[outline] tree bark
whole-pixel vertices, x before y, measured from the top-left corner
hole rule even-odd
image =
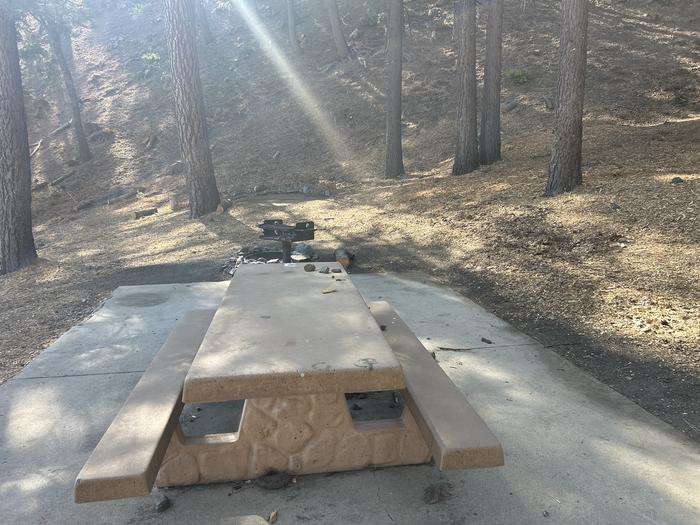
[[[209,19],[208,12],[202,0],[196,0],[196,16],[204,43],[207,44],[214,42],[214,37],[211,28]]]
[[[405,172],[403,163],[401,119],[402,111],[402,45],[404,25],[403,14],[403,0],[389,0],[389,14],[388,19],[386,68],[387,66],[388,84],[386,106],[386,145],[385,178],[396,178]]]
[[[455,3],[455,19],[458,54],[457,69],[459,80],[457,119],[457,143],[452,175],[461,175],[475,170],[479,165],[477,114],[476,41],[476,0],[461,0]]]
[[[72,72],[64,51],[64,46],[70,46],[72,55],[72,47],[70,35],[62,34],[66,31],[53,22],[46,22],[45,26],[49,39],[51,47],[60,69],[63,77],[71,108],[72,120],[73,129],[78,147],[78,158],[79,162],[89,161],[92,157],[82,122],[80,99],[75,84]]]
[[[14,271],[30,263],[37,258],[32,229],[31,204],[31,177],[28,139],[15,24],[14,20],[5,7],[0,6],[0,275]]]
[[[331,27],[331,31],[336,45],[338,56],[343,60],[349,58],[349,49],[346,42],[336,0],[325,0]]]
[[[190,204],[190,215],[194,218],[215,211],[220,201],[210,150],[196,46],[195,16],[193,3],[188,0],[164,0],[166,18],[167,38],[170,59],[176,119],[181,149],[186,170]]]
[[[486,44],[484,68],[484,84],[481,113],[480,143],[479,147],[481,164],[491,164],[501,159],[501,142],[500,115],[501,81],[502,34],[503,0],[490,0],[487,9],[487,17]]]
[[[298,42],[296,30],[297,22],[295,9],[293,0],[287,0],[287,10],[288,32],[289,37],[290,47],[294,53],[299,54],[301,53],[301,49]]]
[[[581,164],[582,150],[582,122],[583,114],[587,50],[588,0],[562,0],[561,5],[562,17],[559,56],[559,70],[557,102],[555,113],[554,137],[549,168],[549,176],[545,191],[545,195],[552,196],[571,191],[582,182]]]

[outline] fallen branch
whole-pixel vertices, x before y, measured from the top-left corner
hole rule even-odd
[[[355,255],[351,253],[347,250],[342,247],[335,250],[334,255],[335,260],[341,264],[345,270],[351,265],[355,258]]]
[[[128,190],[119,189],[104,195],[83,201],[75,206],[74,210],[79,211],[99,205],[108,205],[117,203],[136,196],[144,188],[139,187]]]
[[[62,125],[57,128],[50,133],[47,138],[52,137],[53,137],[59,133],[69,128],[72,124],[72,119],[69,120],[69,121]]]
[[[46,140],[55,136],[61,132],[69,128],[72,124],[72,118],[69,121],[55,129],[51,132],[45,137],[41,139],[36,143],[30,145],[33,149],[30,154],[31,159],[39,150],[43,144],[45,140]]]
[[[55,186],[63,182],[67,179],[73,176],[78,173],[79,169],[75,169],[70,172],[55,179],[49,182],[49,186]]]
[[[158,212],[157,208],[153,207],[134,212],[133,217],[134,215],[134,219],[138,219],[149,216],[154,214]]]
[[[30,152],[30,159],[36,154],[41,147],[43,143],[44,139],[43,138],[37,143],[31,146],[35,148]]]

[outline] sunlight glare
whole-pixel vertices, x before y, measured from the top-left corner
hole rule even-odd
[[[248,0],[232,0],[234,4],[258,42],[262,50],[271,61],[280,74],[281,78],[287,85],[291,93],[297,100],[306,114],[316,126],[321,135],[333,152],[340,166],[346,168],[353,166],[355,157],[347,145],[348,139],[339,132],[320,107],[317,99],[291,65],[280,48],[274,41],[255,11],[249,7]]]

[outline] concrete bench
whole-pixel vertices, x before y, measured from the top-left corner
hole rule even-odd
[[[258,478],[271,471],[304,474],[425,463],[432,459],[440,470],[502,466],[504,461],[501,445],[454,384],[387,302],[366,304],[343,271],[331,275],[280,265],[262,265],[239,270],[217,311],[191,311],[176,326],[139,381],[80,472],[75,485],[75,501],[79,503],[149,495],[153,486],[177,486]],[[237,431],[186,437],[178,423],[184,402],[205,403],[245,399]],[[406,405],[399,418],[354,422],[345,399],[345,393],[397,389],[401,391]],[[321,306],[324,310],[323,323],[308,323]],[[334,293],[323,292],[332,283]],[[279,292],[294,289],[295,295]]]
[[[183,405],[181,400],[184,379],[214,315],[215,310],[196,310],[188,313],[177,324],[133,390],[77,477],[75,485],[75,502],[80,503],[148,495],[151,491],[172,435],[176,428]]]
[[[462,393],[452,382],[432,356],[387,302],[374,302],[369,304],[371,312],[382,329],[385,338],[398,358],[403,370],[406,386],[402,394],[418,425],[431,451],[434,462],[439,469],[462,469],[503,466],[504,462],[502,447],[494,435],[468,402]]]

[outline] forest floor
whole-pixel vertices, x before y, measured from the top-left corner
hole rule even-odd
[[[310,219],[319,227],[315,248],[329,251],[342,244],[357,254],[355,271],[423,271],[495,312],[694,439],[700,439],[700,48],[700,5],[690,0],[668,4],[638,0],[592,3],[584,139],[584,184],[574,192],[554,199],[542,197],[550,144],[558,27],[556,1],[505,1],[503,161],[462,177],[449,177],[454,140],[455,58],[452,48],[450,2],[409,2],[404,83],[404,148],[407,176],[396,181],[383,181],[383,25],[379,1],[340,2],[347,33],[358,58],[352,62],[336,63],[323,15],[316,2],[299,2],[303,56],[290,58],[276,37],[257,42],[240,18],[225,11],[211,16],[216,42],[200,47],[201,65],[217,179],[222,193],[234,200],[232,209],[196,220],[167,206],[169,192],[184,188],[169,90],[161,14],[150,4],[119,2],[76,33],[75,52],[86,120],[92,122],[94,158],[63,183],[34,192],[34,224],[40,262],[0,281],[0,381],[6,380],[65,331],[95,310],[115,287],[128,284],[225,279],[219,268],[242,246],[258,244],[256,224],[263,218]],[[35,182],[50,181],[73,170],[65,164],[75,150],[69,131],[42,148],[34,162]],[[55,94],[51,116],[31,121],[31,143],[67,120],[64,102]],[[286,35],[280,2],[261,3],[264,26],[273,35]],[[74,210],[79,202],[139,187],[139,199]],[[150,206],[159,207],[156,215],[134,221],[132,212]]]

